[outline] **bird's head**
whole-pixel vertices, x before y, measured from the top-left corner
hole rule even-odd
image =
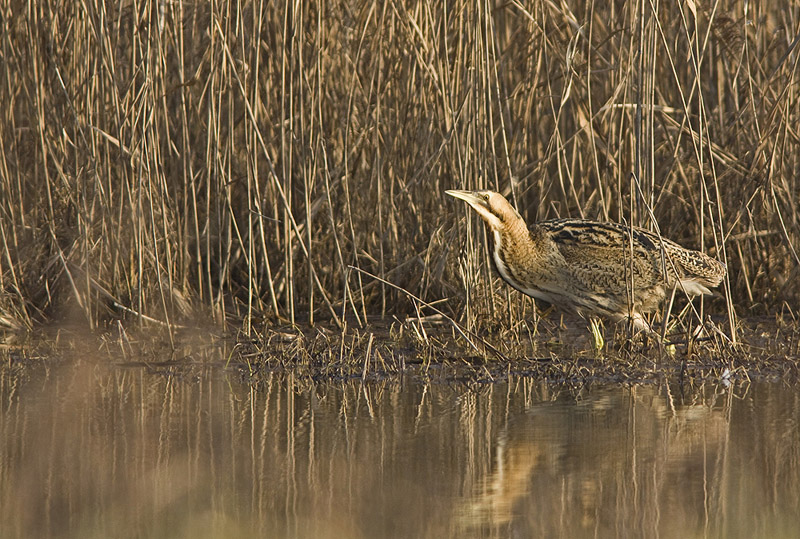
[[[466,201],[482,218],[489,226],[492,230],[500,231],[518,223],[522,221],[522,218],[505,197],[498,193],[490,190],[471,191],[457,190],[447,190],[445,193],[456,198]]]

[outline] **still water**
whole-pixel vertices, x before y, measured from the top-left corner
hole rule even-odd
[[[84,359],[0,367],[0,537],[268,537],[273,538],[494,537],[798,537],[800,530],[800,407],[797,388],[777,384],[686,387],[660,385],[563,389],[528,378],[474,388],[452,383],[422,384],[405,379],[382,383],[313,383],[284,374],[268,376],[258,386],[242,382],[240,376],[221,367],[171,375]]]

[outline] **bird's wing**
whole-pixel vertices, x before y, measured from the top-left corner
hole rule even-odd
[[[538,222],[556,246],[576,284],[595,294],[617,295],[628,290],[632,278],[636,289],[649,289],[664,282],[663,267],[656,237],[638,229],[629,229],[621,225],[568,219]]]

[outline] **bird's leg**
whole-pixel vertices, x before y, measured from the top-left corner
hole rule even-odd
[[[631,316],[630,321],[635,330],[643,332],[648,339],[653,339],[661,351],[673,358],[676,352],[674,344],[669,344],[662,335],[663,331],[659,332],[646,320],[642,314],[637,312]]]
[[[630,318],[634,330],[647,332],[648,333],[653,333],[654,331],[648,322],[640,312],[634,312]]]
[[[662,329],[660,334],[660,338],[661,342],[666,342],[666,336],[670,317],[676,293],[679,283],[676,281],[672,288],[670,299],[663,312]]]

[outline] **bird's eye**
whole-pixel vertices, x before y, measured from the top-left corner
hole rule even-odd
[[[490,197],[488,193],[484,193],[483,195],[482,193],[482,198],[486,201],[488,202]]]

